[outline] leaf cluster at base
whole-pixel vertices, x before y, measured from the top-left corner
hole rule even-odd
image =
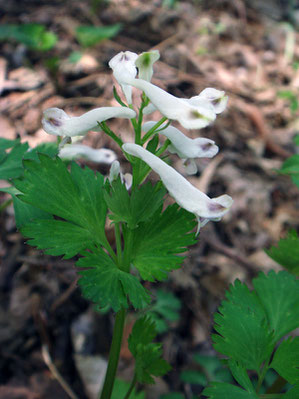
[[[299,281],[292,275],[285,271],[277,273],[272,271],[267,274],[261,273],[253,281],[254,290],[250,291],[246,285],[237,280],[226,294],[226,298],[215,315],[215,323],[214,328],[217,333],[212,336],[215,349],[228,358],[228,365],[236,381],[240,384],[242,388],[225,383],[211,382],[211,386],[205,389],[203,394],[211,399],[235,398],[254,399],[258,398],[254,388],[247,374],[247,370],[254,370],[261,379],[269,368],[273,369],[287,381],[295,386],[286,397],[291,398],[291,394],[299,383],[299,338],[290,338],[281,342],[275,352],[276,346],[284,336],[299,327]]]

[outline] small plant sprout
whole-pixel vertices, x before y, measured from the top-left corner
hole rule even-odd
[[[196,158],[213,158],[220,149],[212,139],[201,137],[190,139],[170,123],[177,121],[186,129],[201,129],[211,124],[226,107],[228,98],[223,91],[212,88],[205,89],[197,95],[188,99],[176,97],[150,82],[153,74],[153,65],[159,58],[159,51],[145,52],[139,55],[127,50],[114,56],[109,63],[116,81],[121,87],[123,95],[114,88],[114,97],[121,106],[97,108],[73,118],[61,109],[51,108],[44,111],[43,128],[47,133],[62,137],[62,145],[53,149],[28,151],[28,146],[19,142],[1,141],[3,157],[0,163],[4,178],[13,179],[13,186],[2,190],[12,194],[19,226],[28,243],[52,256],[75,257],[83,296],[100,308],[109,308],[116,314],[107,370],[99,399],[112,399],[115,383],[126,314],[135,311],[135,323],[128,341],[128,347],[136,361],[131,383],[118,399],[129,399],[138,384],[154,383],[154,378],[165,374],[172,368],[162,357],[162,345],[154,341],[157,335],[156,318],[150,316],[153,298],[146,282],[164,281],[170,272],[181,267],[184,260],[184,253],[197,242],[200,229],[210,221],[220,221],[232,206],[233,200],[227,193],[213,198],[199,190],[166,162],[167,150],[183,159],[196,173]],[[233,376],[242,388],[229,384],[213,383],[204,392],[210,399],[253,399],[268,398],[260,392],[267,370],[271,367],[294,387],[290,390],[295,396],[281,396],[286,399],[295,398],[298,391],[298,378],[294,353],[298,353],[298,338],[282,341],[276,353],[275,348],[282,338],[298,326],[298,280],[286,272],[272,273],[255,278],[253,291],[239,281],[231,288],[215,317],[215,332],[213,339],[215,348],[225,356]],[[115,141],[119,148],[119,161],[110,149],[93,149],[81,144],[64,144],[76,136],[84,136],[90,130],[101,131]],[[124,142],[120,132],[114,132],[108,125],[111,118],[129,118],[133,134],[132,142]],[[61,158],[79,158],[111,165],[108,177],[87,167],[82,168],[75,162],[63,162]],[[154,109],[159,110],[162,116],[159,120],[144,122],[144,115]],[[126,156],[132,174],[122,173],[120,162]],[[135,88],[142,91],[139,105],[132,103],[132,92]],[[259,379],[255,387],[251,383],[247,370],[255,372]],[[148,177],[152,170],[159,176],[158,182],[152,183]],[[114,240],[108,239],[106,228],[108,224],[114,232]],[[288,241],[298,242],[298,236],[291,236]],[[176,201],[169,205],[167,193]],[[270,394],[269,399],[281,397]],[[10,161],[14,167],[6,167]],[[272,252],[276,258],[278,249]]]

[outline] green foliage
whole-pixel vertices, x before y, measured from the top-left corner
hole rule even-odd
[[[213,382],[210,386],[203,391],[202,395],[206,396],[210,399],[259,399],[259,396],[255,393],[253,393],[246,391],[239,387],[226,383]]]
[[[228,365],[235,379],[245,390],[228,384],[213,382],[210,387],[204,390],[203,394],[211,399],[235,398],[254,399],[258,397],[248,375],[247,370],[255,370],[259,377],[259,388],[270,367],[272,368],[288,381],[293,384],[299,381],[298,365],[299,351],[299,338],[291,339],[282,342],[275,353],[271,365],[270,361],[275,346],[281,338],[299,326],[299,281],[285,270],[278,273],[271,271],[266,275],[262,272],[253,281],[254,290],[250,291],[246,285],[237,280],[230,288],[215,317],[215,323],[214,327],[218,334],[213,335],[214,348],[229,358]],[[289,399],[296,398],[297,391],[294,387],[289,393],[285,394]]]
[[[274,369],[287,381],[292,384],[299,383],[299,337],[292,338],[290,336],[288,339],[283,341],[280,345],[276,351],[272,362],[270,366]]]
[[[215,323],[214,327],[218,334],[213,335],[214,346],[216,350],[238,362],[247,369],[259,371],[262,363],[268,359],[274,348],[273,336],[265,321],[265,312],[259,302],[259,300],[254,292],[250,292],[246,285],[237,280],[234,285],[231,285],[230,289],[226,294],[227,299],[223,301],[219,309],[219,313],[215,314]]]
[[[131,384],[127,382],[119,379],[116,379],[114,385],[112,394],[111,399],[117,399],[124,398]],[[142,391],[137,393],[135,387],[130,395],[130,399],[145,399],[145,393]]]
[[[52,159],[46,155],[39,154],[40,163],[29,159],[24,161],[24,177],[13,181],[15,186],[22,194],[18,196],[21,201],[64,220],[40,220],[25,226],[22,232],[32,239],[29,243],[35,245],[53,255],[64,254],[67,259],[82,251],[83,247],[92,243],[106,245],[107,241],[105,234],[106,205],[103,196],[103,189],[104,179],[98,172],[95,176],[93,171],[87,168],[82,169],[76,164],[72,162],[71,173],[59,158]]]
[[[276,274],[274,271],[270,271],[267,275],[260,273],[258,277],[252,281],[260,302],[266,312],[268,325],[271,331],[273,331],[275,341],[277,341],[285,335],[299,326],[299,281],[293,276],[286,271],[282,271]]]
[[[284,394],[283,399],[298,399],[299,397],[299,384],[296,385],[290,389],[287,393]]]
[[[299,238],[297,233],[295,230],[291,230],[285,239],[281,239],[276,246],[272,246],[269,250],[266,250],[266,253],[274,260],[278,263],[286,268],[290,272],[296,275],[299,275]]]
[[[182,394],[177,392],[174,392],[166,394],[160,396],[160,399],[185,399],[185,395]]]
[[[290,176],[293,183],[298,187],[299,187],[299,154],[296,154],[287,159],[283,164],[280,170],[279,171],[281,174],[285,174]]]
[[[32,23],[27,24],[22,24],[18,25],[10,24],[4,24],[0,25],[0,41],[4,41],[13,39],[18,42],[23,44],[29,48],[35,50],[44,51],[49,50],[54,47],[57,41],[57,36],[53,32],[47,31],[44,25]]]
[[[8,140],[0,137],[0,179],[4,180],[14,178],[20,177],[23,171],[22,160],[29,147],[27,143],[22,143],[18,140]],[[10,152],[6,152],[7,149],[11,149]]]
[[[122,308],[128,308],[129,304],[127,299],[131,302],[135,309],[144,308],[150,301],[150,297],[148,292],[143,287],[136,277],[119,269],[110,257],[102,249],[93,249],[93,252],[85,252],[83,257],[77,261],[76,266],[80,268],[79,274],[81,275],[79,282],[84,296],[97,304],[102,308],[109,305],[116,312]]]
[[[166,278],[169,271],[179,268],[185,257],[176,255],[186,251],[186,247],[196,243],[195,234],[189,232],[195,227],[196,223],[193,215],[174,204],[170,206],[162,213],[161,208],[153,214],[150,220],[145,223],[140,223],[138,227],[133,230],[133,243],[134,253],[132,261],[133,265],[137,268],[142,278],[149,281],[162,280]]]
[[[156,336],[157,333],[155,328],[155,324],[149,317],[143,317],[136,321],[131,334],[128,340],[129,348],[135,359],[135,371],[138,382],[145,383],[154,383],[153,376],[161,376],[165,374],[170,370],[170,366],[165,360],[161,358],[162,352],[161,344],[157,343],[152,343],[152,341]]]
[[[299,106],[297,95],[293,92],[289,90],[284,90],[277,93],[280,98],[287,99],[289,102],[291,111],[294,113],[298,110]]]
[[[181,302],[175,295],[170,292],[160,289],[156,291],[156,300],[152,306],[150,311],[146,313],[154,320],[156,325],[156,329],[158,333],[165,333],[168,329],[168,323],[166,322],[171,322],[179,320],[179,312],[181,308]]]
[[[105,192],[104,197],[108,207],[112,213],[109,218],[115,222],[126,222],[130,229],[135,229],[140,222],[148,221],[152,216],[162,204],[163,198],[166,192],[163,188],[159,190],[149,182],[133,189],[131,195],[128,192],[125,186],[119,178],[112,182],[110,192]]]
[[[85,47],[92,46],[106,39],[112,38],[118,34],[122,26],[121,24],[116,24],[108,26],[102,26],[98,27],[94,26],[80,26],[76,28],[75,34],[76,38],[80,44]]]
[[[26,224],[30,223],[32,220],[39,219],[52,219],[52,215],[48,214],[48,213],[41,210],[23,202],[16,196],[21,193],[15,188],[13,187],[8,187],[0,189],[1,192],[5,192],[11,195],[12,197],[15,215],[16,228],[20,229]]]
[[[54,158],[57,154],[58,156],[58,147],[57,143],[53,142],[49,142],[51,143],[44,143],[37,146],[31,149],[25,153],[24,158],[25,159],[30,159],[32,160],[39,161],[39,154],[43,154],[47,155],[52,158]]]

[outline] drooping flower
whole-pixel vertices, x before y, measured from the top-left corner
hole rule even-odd
[[[110,183],[111,183],[116,180],[118,176],[120,176],[121,182],[124,183],[128,191],[131,188],[132,184],[132,176],[130,173],[126,173],[124,174],[121,172],[120,165],[119,161],[115,160],[112,164],[110,168],[108,179]]]
[[[95,149],[85,145],[79,144],[73,144],[67,145],[60,149],[59,154],[60,158],[71,159],[83,158],[93,162],[107,164],[111,164],[115,161],[117,157],[114,151],[104,148],[99,149]]]
[[[138,74],[139,78],[147,81],[150,82],[153,74],[153,65],[160,57],[159,51],[157,50],[151,50],[153,51],[145,52],[141,53],[138,57],[135,62],[135,64],[138,68]]]
[[[205,127],[215,120],[216,116],[213,106],[203,99],[202,103],[195,106],[166,92],[162,89],[142,79],[126,78],[126,83],[131,85],[143,91],[153,104],[161,113],[163,115],[169,119],[174,120],[178,120],[185,128],[192,129],[199,129]]]
[[[206,88],[197,96],[192,97],[188,100],[187,101],[191,104],[196,106],[199,101],[201,103],[202,99],[208,101],[213,107],[216,114],[219,114],[223,112],[227,106],[228,98],[224,91],[221,91],[214,88]]]
[[[131,143],[127,143],[122,146],[123,150],[129,154],[137,157],[141,159],[146,163],[157,173],[158,173],[163,183],[171,195],[180,206],[190,212],[195,214],[198,221],[198,234],[200,227],[204,226],[209,220],[216,221],[220,220],[223,215],[227,213],[233,202],[232,198],[226,194],[212,199],[196,188],[173,168],[156,156],[139,145]]]
[[[126,52],[121,52],[116,55],[110,60],[108,66],[113,70],[113,74],[115,78],[120,85],[128,103],[128,104],[132,104],[132,89],[130,85],[126,84],[127,79],[135,78],[137,74],[137,69],[135,65],[135,62],[138,57],[138,54],[128,51],[124,51]]]
[[[210,104],[213,108],[215,114],[220,114],[225,110],[228,100],[228,96],[222,91],[212,88],[205,88],[199,95],[188,98],[190,99],[180,98],[180,99],[185,102],[196,107],[197,106],[202,106],[206,104]],[[158,108],[153,104],[151,103],[145,107],[143,111],[146,115],[153,112]]]
[[[187,167],[186,170],[188,174],[195,174],[197,171],[197,167],[194,158],[212,158],[218,153],[219,149],[213,140],[205,138],[199,138],[193,139],[189,138],[178,129],[172,126],[167,126],[164,130],[162,124],[162,128],[158,130],[159,134],[166,136],[171,142],[171,145],[167,149],[172,153],[176,153],[180,158],[184,160]],[[146,132],[153,128],[157,122],[150,121],[145,123],[141,128]]]
[[[136,116],[136,112],[126,107],[102,107],[100,108],[94,109],[78,117],[70,117],[64,110],[57,108],[52,108],[46,109],[43,113],[42,125],[44,130],[49,134],[60,136],[68,136],[70,137],[84,135],[90,130],[100,130],[98,123],[114,117],[126,118],[130,119]]]

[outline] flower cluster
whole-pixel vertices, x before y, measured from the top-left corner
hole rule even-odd
[[[128,51],[121,52],[112,58],[109,63],[115,79],[121,87],[128,106],[119,100],[120,107],[104,107],[92,110],[78,117],[71,117],[62,110],[57,108],[51,108],[44,111],[43,128],[47,133],[63,137],[68,140],[72,137],[85,135],[89,130],[101,130],[101,123],[113,117],[127,118],[135,121],[134,130],[139,129],[138,134],[139,138],[135,137],[135,143],[124,143],[118,138],[118,143],[125,153],[140,159],[159,175],[169,193],[181,207],[195,214],[198,221],[198,230],[210,220],[217,221],[229,210],[233,201],[227,194],[216,198],[210,198],[195,187],[186,179],[159,157],[167,149],[184,160],[187,173],[192,174],[197,172],[195,158],[211,158],[217,154],[219,149],[215,142],[209,139],[201,137],[194,139],[189,138],[178,129],[169,124],[173,121],[177,121],[186,129],[200,129],[206,127],[215,120],[217,114],[223,112],[226,107],[228,99],[224,92],[213,88],[206,88],[198,95],[188,99],[176,97],[151,83],[153,72],[153,65],[160,57],[159,52],[155,50],[139,54]],[[152,153],[143,147],[147,140],[158,133],[166,137],[169,145]],[[101,154],[87,149],[73,145],[60,150],[60,156],[67,152],[73,156],[82,155],[94,161]],[[139,117],[135,119],[137,115],[133,109],[132,100],[132,87],[143,91],[142,107],[139,111]],[[143,114],[149,114],[156,110],[160,111],[163,117],[159,122],[150,121],[140,125]],[[109,163],[114,162],[109,178],[111,182],[117,175],[121,175],[119,164],[110,153]],[[141,129],[146,133],[141,140]],[[113,132],[113,137],[117,137]]]

